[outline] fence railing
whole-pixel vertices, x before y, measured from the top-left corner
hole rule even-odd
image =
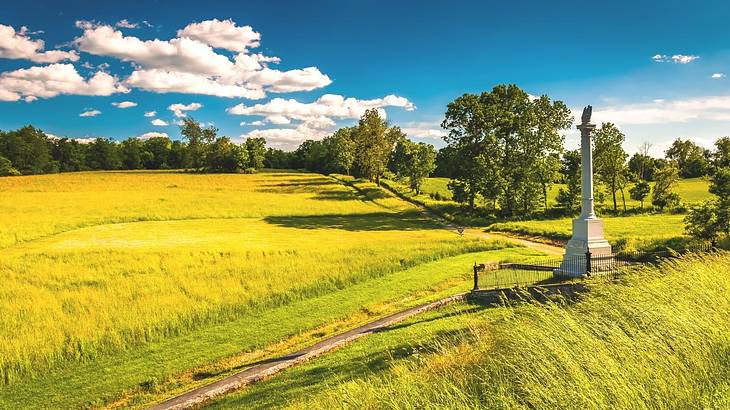
[[[602,277],[611,279],[633,266],[655,263],[663,259],[681,256],[683,254],[709,252],[715,248],[710,244],[703,244],[679,250],[668,250],[648,252],[641,252],[637,251],[606,254],[592,254],[587,251],[585,255],[566,256],[558,258],[540,259],[530,263],[503,263],[473,264],[474,290],[534,286],[558,283],[588,277]]]

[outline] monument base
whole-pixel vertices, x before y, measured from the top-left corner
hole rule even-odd
[[[600,270],[600,263],[593,263],[593,257],[597,257],[611,255],[612,250],[610,245],[604,236],[603,221],[595,217],[591,218],[580,217],[573,220],[573,238],[568,242],[563,260],[560,267],[554,271],[554,274],[559,276],[578,277],[585,275],[587,272],[586,252],[590,251],[592,259],[592,270]],[[599,257],[597,262],[602,259]]]

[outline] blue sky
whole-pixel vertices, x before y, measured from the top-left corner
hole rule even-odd
[[[402,2],[388,1],[228,2],[73,2],[2,2],[0,14],[0,129],[13,129],[29,123],[57,136],[126,138],[156,132],[179,138],[175,105],[202,122],[211,122],[229,137],[265,136],[272,145],[291,148],[305,138],[320,138],[339,126],[348,125],[367,107],[382,107],[391,122],[400,126],[416,139],[441,145],[439,125],[448,102],[465,92],[480,92],[500,83],[515,83],[533,95],[546,94],[576,109],[592,103],[597,121],[615,121],[627,135],[627,150],[634,151],[642,142],[651,142],[657,155],[676,137],[691,138],[704,145],[730,132],[730,50],[728,45],[730,2],[691,4],[678,1],[646,2],[458,2]],[[575,131],[566,132],[569,147],[576,144]],[[137,104],[126,109],[111,105],[122,101]],[[239,54],[245,64],[233,64]]]

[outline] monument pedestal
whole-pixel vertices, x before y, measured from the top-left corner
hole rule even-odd
[[[612,247],[604,237],[603,220],[593,217],[580,217],[573,220],[573,236],[566,246],[566,250],[561,267],[554,272],[556,275],[574,277],[578,277],[587,274],[587,268],[586,253],[590,251],[592,260],[594,258],[601,260],[600,256],[606,256],[611,255]],[[600,263],[594,263],[593,269],[600,270]]]

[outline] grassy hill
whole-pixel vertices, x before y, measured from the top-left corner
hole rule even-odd
[[[584,298],[576,303],[554,304],[524,303],[497,308],[473,304],[463,304],[424,315],[357,342],[334,353],[218,401],[209,407],[216,409],[249,408],[528,408],[536,409],[559,408],[589,409],[694,408],[723,409],[730,405],[730,253],[716,255],[692,256],[653,268],[643,268],[623,278],[619,283],[594,286]]]
[[[472,261],[531,258],[540,253],[499,242],[457,236],[420,215],[412,206],[367,183],[357,183],[358,191],[322,175],[284,172],[249,175],[204,175],[169,172],[90,172],[0,179],[0,279],[0,407],[22,408],[99,406],[105,403],[137,404],[205,382],[248,362],[286,351],[380,315],[466,287],[468,267]]]

